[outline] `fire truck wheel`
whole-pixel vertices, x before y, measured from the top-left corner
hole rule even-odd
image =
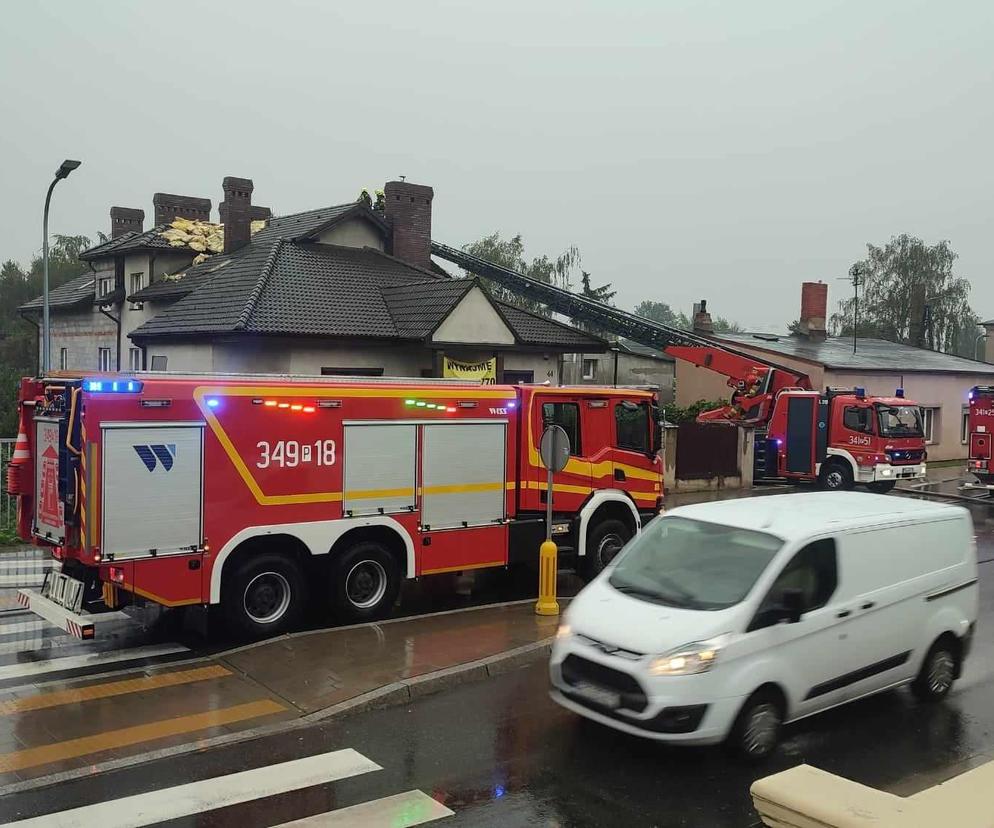
[[[851,489],[854,483],[852,471],[846,463],[839,461],[829,461],[824,464],[819,475],[819,482],[822,488],[831,491],[839,491]]]
[[[397,561],[383,545],[373,541],[362,541],[343,553],[334,563],[332,569],[332,608],[337,618],[343,621],[356,622],[375,620],[385,617],[391,610],[397,599],[401,585],[401,579]]]
[[[588,531],[585,555],[581,562],[581,575],[588,581],[596,577],[630,539],[632,534],[627,524],[620,520],[609,518],[599,522]]]
[[[891,480],[889,481],[876,481],[865,484],[870,492],[881,494],[885,494],[893,490],[896,484],[896,481]]]
[[[299,621],[306,605],[306,585],[299,567],[292,559],[278,554],[267,554],[246,558],[223,586],[222,606],[227,624],[233,632],[247,638],[257,639],[283,633],[294,628]]]

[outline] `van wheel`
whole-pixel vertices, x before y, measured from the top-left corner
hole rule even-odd
[[[620,520],[609,518],[597,523],[592,529],[588,530],[585,554],[580,562],[580,574],[587,581],[591,580],[599,574],[616,556],[621,549],[632,537],[632,533],[627,524]]]
[[[784,713],[782,700],[775,692],[761,689],[752,695],[743,706],[734,724],[726,742],[726,748],[739,759],[751,763],[758,763],[766,760],[774,751],[779,743]]]
[[[395,558],[382,544],[372,541],[364,541],[355,545],[338,557],[332,566],[331,601],[333,611],[338,619],[347,622],[360,622],[376,620],[388,615],[396,602],[401,586],[400,570]]]
[[[277,554],[264,554],[244,559],[222,587],[222,611],[229,630],[240,638],[259,639],[280,634],[295,628],[300,621],[306,604],[306,585],[299,566],[290,558]]]
[[[853,475],[851,470],[847,464],[837,461],[832,461],[823,465],[819,475],[819,482],[822,488],[831,491],[839,491],[851,489],[854,484]]]
[[[893,490],[896,484],[896,481],[891,480],[889,481],[875,481],[866,484],[867,489],[871,492],[881,494],[886,494]]]
[[[911,686],[912,691],[919,700],[927,702],[937,702],[948,694],[956,678],[959,656],[955,646],[949,637],[943,637],[933,644],[925,658],[920,673]]]

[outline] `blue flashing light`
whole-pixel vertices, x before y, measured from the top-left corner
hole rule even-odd
[[[904,398],[905,394],[904,389],[900,387],[896,389],[895,396],[898,398]]]
[[[494,798],[502,798],[505,794],[506,791],[504,786],[497,784],[494,789]]]
[[[83,390],[87,392],[114,393],[137,393],[142,391],[143,385],[142,381],[132,380],[103,380],[89,379],[83,381],[82,386]]]
[[[866,396],[865,388],[861,387],[855,387],[855,394],[858,398],[862,398]]]
[[[220,405],[220,401],[216,398],[210,398],[206,400],[207,407],[216,408]]]
[[[517,406],[515,401],[509,401],[507,404],[507,408],[509,409],[513,409]]]

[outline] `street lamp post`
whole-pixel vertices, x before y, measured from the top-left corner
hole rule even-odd
[[[59,181],[67,177],[74,170],[80,166],[80,161],[66,159],[59,167],[47,191],[44,208],[43,227],[43,348],[41,371],[42,375],[47,374],[51,367],[50,356],[50,319],[49,296],[49,242],[48,223],[50,202],[54,188]]]

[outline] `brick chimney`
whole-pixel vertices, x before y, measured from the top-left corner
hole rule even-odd
[[[392,237],[391,254],[412,265],[430,269],[431,213],[433,190],[429,186],[413,184],[405,181],[392,181],[386,183],[384,188],[385,206],[385,216],[392,226]]]
[[[698,303],[694,303],[692,324],[694,332],[701,333],[710,334],[714,332],[712,319],[707,309],[706,300],[702,300]]]
[[[178,217],[202,221],[210,221],[211,200],[209,199],[163,193],[155,193],[153,197],[154,215],[154,226],[160,226],[171,222]]]
[[[812,340],[823,341],[827,338],[827,329],[826,320],[827,314],[828,284],[820,282],[802,282],[800,325],[800,333]]]
[[[229,253],[246,246],[250,242],[251,198],[254,187],[251,179],[227,176],[222,181],[224,199],[219,206],[220,221],[224,226],[224,253]]]
[[[135,231],[140,233],[143,229],[144,211],[140,209],[112,206],[110,210],[111,228],[111,239],[117,238],[126,233]]]

